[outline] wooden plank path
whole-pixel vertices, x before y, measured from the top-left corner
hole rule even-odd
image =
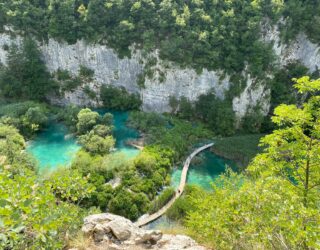
[[[214,144],[215,143],[211,143],[206,145],[205,145],[197,149],[191,154],[189,155],[184,164],[184,166],[181,174],[180,183],[178,188],[173,198],[163,207],[155,213],[141,220],[139,220],[134,224],[139,227],[140,227],[150,223],[151,222],[162,216],[173,204],[182,194],[184,190],[186,183],[187,179],[187,175],[191,161],[196,155],[205,150],[213,146]]]

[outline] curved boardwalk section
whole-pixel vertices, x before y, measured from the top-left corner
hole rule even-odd
[[[197,149],[191,154],[189,155],[184,164],[184,166],[181,174],[180,183],[178,188],[173,198],[163,207],[160,210],[153,214],[143,219],[136,222],[135,225],[139,227],[143,226],[155,220],[163,215],[183,193],[186,183],[187,179],[187,175],[191,161],[196,155],[205,150],[213,146],[214,144],[215,143],[211,143],[206,145],[205,145]]]

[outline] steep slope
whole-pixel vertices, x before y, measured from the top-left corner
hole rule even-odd
[[[159,59],[158,51],[145,55],[139,49],[133,52],[131,58],[120,58],[115,51],[103,45],[89,44],[83,41],[78,41],[72,45],[52,39],[39,45],[48,68],[52,72],[62,69],[70,71],[73,75],[77,75],[81,64],[95,71],[93,81],[86,84],[94,91],[98,93],[102,85],[106,84],[124,88],[131,92],[139,93],[143,102],[143,110],[147,111],[164,112],[170,111],[169,96],[180,97],[185,96],[191,101],[195,101],[200,95],[213,90],[220,98],[224,98],[226,92],[233,87],[230,77],[219,71],[209,71],[205,69],[199,75],[194,69],[188,68],[183,69],[176,64]],[[288,45],[280,42],[278,27],[265,25],[263,29],[263,41],[272,42],[279,66],[283,66],[293,61],[297,60],[304,64],[312,72],[320,67],[320,61],[319,46],[313,43],[303,34],[299,34],[295,40]],[[246,85],[241,92],[233,97],[233,108],[238,118],[243,117],[247,111],[259,105],[263,114],[267,114],[269,107],[270,91],[267,85],[267,81],[263,82],[252,78],[247,74],[243,72],[243,76],[246,80]],[[63,97],[59,99],[52,97],[52,102],[64,105],[70,103],[81,105],[100,105],[97,101],[89,98],[84,92],[82,86],[73,91],[65,93]],[[6,46],[14,43],[21,44],[21,37],[17,36],[14,38],[3,32],[0,36],[0,61],[5,64]],[[150,78],[146,77],[143,86],[139,83],[139,78],[147,67],[151,68],[154,73]],[[151,59],[154,62],[150,65]]]

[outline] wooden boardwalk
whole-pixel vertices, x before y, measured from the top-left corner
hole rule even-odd
[[[215,143],[211,143],[197,149],[191,154],[189,155],[184,164],[184,166],[181,174],[180,183],[178,188],[173,198],[163,207],[155,213],[141,220],[139,220],[134,224],[139,227],[140,227],[150,223],[151,222],[162,216],[173,204],[182,194],[184,190],[186,183],[187,179],[187,175],[191,161],[196,155],[205,150],[213,146],[214,144]]]

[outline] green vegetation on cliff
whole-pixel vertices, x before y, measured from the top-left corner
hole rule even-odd
[[[12,99],[25,100],[38,100],[43,101],[46,99],[46,95],[57,90],[57,86],[51,77],[42,59],[42,55],[38,49],[36,43],[30,38],[25,38],[22,47],[14,45],[10,46],[7,56],[7,66],[0,66],[0,83],[1,97]]]
[[[206,0],[170,1],[143,0],[137,1],[103,0],[73,0],[27,1],[19,2],[11,0],[3,2],[0,6],[0,25],[11,25],[16,29],[36,36],[40,39],[51,37],[73,43],[82,38],[92,42],[98,42],[112,47],[122,56],[130,55],[129,46],[135,44],[146,51],[150,51],[159,48],[161,58],[176,62],[182,66],[190,66],[200,71],[204,68],[211,69],[221,69],[230,74],[242,71],[249,65],[248,69],[254,76],[261,76],[271,68],[273,57],[270,46],[265,44],[261,41],[259,32],[261,23],[268,19],[276,22],[282,15],[285,19],[283,37],[292,38],[299,31],[305,31],[314,41],[319,42],[318,31],[320,3],[314,0],[301,1],[297,0],[280,1],[258,1],[244,0],[232,1],[218,0],[212,1]]]

